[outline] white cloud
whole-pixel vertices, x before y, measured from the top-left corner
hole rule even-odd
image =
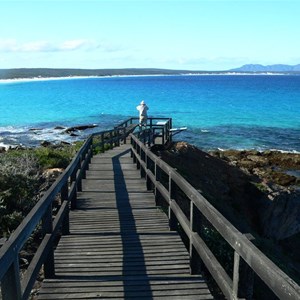
[[[61,42],[57,43],[46,41],[33,41],[24,43],[20,43],[13,39],[1,40],[0,38],[0,52],[63,52],[81,50],[89,51],[94,50],[99,50],[105,52],[113,52],[121,50],[121,46],[111,44],[106,42],[104,43],[100,43],[93,40],[86,39],[82,39],[68,40]]]
[[[93,41],[89,40],[80,39],[78,40],[71,40],[65,41],[59,45],[58,44],[57,50],[66,51],[73,51],[79,49],[93,49],[97,48],[97,46]]]
[[[45,52],[52,51],[53,49],[53,47],[49,42],[45,41],[34,41],[36,42],[31,42],[25,43],[16,48],[16,51],[23,52]]]
[[[0,40],[0,51],[3,52],[12,52],[16,51],[17,47],[17,42],[15,40],[11,39],[8,39],[4,40]]]

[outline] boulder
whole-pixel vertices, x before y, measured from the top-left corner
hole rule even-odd
[[[86,130],[88,129],[97,127],[99,125],[93,124],[91,125],[85,125],[70,127],[65,130],[66,133],[71,133],[77,131],[81,131]]]
[[[39,144],[43,147],[47,147],[51,146],[51,142],[47,141],[43,141]]]

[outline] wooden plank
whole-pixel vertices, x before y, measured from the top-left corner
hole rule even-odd
[[[93,157],[90,167],[82,183],[83,191],[77,194],[77,209],[70,211],[70,235],[62,236],[55,252],[55,271],[58,278],[44,281],[38,296],[39,299],[174,299],[213,299],[204,280],[199,276],[190,276],[189,255],[186,249],[177,233],[169,231],[168,218],[162,211],[155,207],[154,195],[146,189],[145,180],[140,178],[140,172],[132,162],[128,144]]]
[[[155,297],[163,297],[163,299],[171,299],[175,296],[182,297],[179,299],[188,299],[187,296],[194,296],[191,299],[213,299],[208,289],[206,284],[201,278],[189,276],[187,277],[181,276],[180,278],[176,277],[171,278],[167,277],[156,278],[150,277],[135,278],[129,277],[123,277],[123,280],[108,280],[104,278],[97,280],[92,280],[88,281],[82,280],[64,280],[60,281],[56,280],[48,280],[45,284],[46,289],[45,290],[42,299],[46,299],[54,294],[57,298],[61,295],[70,293],[74,297],[82,297],[83,294],[87,297],[92,297],[96,293],[101,292],[101,297],[110,297],[124,299],[132,298],[141,299],[148,296]]]
[[[129,179],[132,178],[140,178],[140,174],[134,169],[128,169],[126,170],[115,171],[113,170],[90,170],[86,172],[86,179],[90,180],[91,179],[118,179],[124,177]]]
[[[206,285],[200,280],[197,281],[193,280],[154,280],[148,279],[150,280],[140,280],[110,281],[109,284],[105,281],[99,282],[93,282],[86,285],[78,281],[70,282],[64,282],[61,284],[57,281],[49,283],[49,290],[46,290],[40,299],[59,299],[64,295],[68,299],[74,298],[75,299],[96,299],[112,298],[116,299],[213,299]]]

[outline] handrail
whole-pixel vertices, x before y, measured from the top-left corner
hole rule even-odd
[[[11,235],[7,241],[5,241],[0,249],[0,270],[1,292],[3,300],[14,300],[27,299],[29,296],[41,266],[44,264],[44,272],[46,278],[53,278],[55,275],[53,246],[60,230],[64,234],[69,234],[69,210],[76,208],[76,192],[81,190],[82,182],[89,163],[93,154],[93,150],[97,147],[104,151],[105,145],[109,145],[109,147],[118,146],[122,140],[126,144],[126,138],[135,128],[138,124],[138,118],[129,118],[121,123],[113,129],[94,133],[89,136],[69,165],[28,214],[17,228]],[[41,243],[27,269],[23,278],[20,278],[19,253],[30,236],[39,225],[41,224],[43,236]],[[170,118],[151,118],[148,118],[148,126],[153,132],[157,130],[165,143],[170,140],[169,133],[172,123]],[[61,201],[61,205],[56,215],[53,215],[52,204],[54,200],[60,194]],[[164,125],[156,125],[157,121],[164,121]]]
[[[159,195],[164,199],[168,206],[168,213],[171,230],[176,228],[177,221],[189,239],[189,248],[191,261],[194,261],[194,252],[196,251],[227,299],[238,299],[239,269],[240,258],[242,258],[248,265],[280,299],[300,299],[300,287],[259,250],[245,235],[240,232],[222,215],[193,187],[175,170],[149,150],[138,138],[131,134],[132,154],[133,160],[141,171],[141,176],[145,177],[147,182],[147,187],[154,190],[155,195]],[[231,279],[196,230],[198,213],[200,212],[229,244],[234,250],[234,258],[233,279]],[[177,198],[176,191],[178,187],[190,201],[190,216],[185,214],[176,202]],[[163,172],[167,178],[167,187],[160,182],[160,172]]]
[[[136,134],[139,140],[142,140],[144,144],[152,145],[156,144],[160,144],[164,145],[172,141],[172,133],[171,135],[170,130],[172,127],[172,118],[160,117],[162,118],[155,118],[149,117],[147,123],[147,127],[136,132]],[[130,118],[133,120],[138,120],[138,118]]]
[[[135,126],[133,122],[134,118],[130,118],[112,130],[103,131],[92,134],[84,143],[74,158],[62,174],[57,178],[55,182],[32,209],[17,228],[11,235],[7,241],[5,241],[0,249],[0,275],[2,300],[14,300],[27,299],[29,296],[40,268],[44,263],[44,268],[45,278],[53,278],[55,275],[53,246],[55,239],[60,231],[64,234],[69,234],[69,208],[76,208],[76,192],[81,190],[81,183],[93,154],[93,149],[99,145],[103,150],[106,143],[111,147],[119,145],[121,141],[126,142],[127,135],[134,130]],[[40,223],[44,236],[23,278],[20,278],[19,253],[22,248],[30,236]],[[60,194],[61,201],[61,205],[56,215],[53,215],[52,204],[54,200]],[[128,125],[133,124],[133,127]]]

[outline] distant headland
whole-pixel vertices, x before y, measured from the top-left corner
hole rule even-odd
[[[294,65],[277,64],[264,66],[265,65],[257,64],[246,64],[241,67],[229,70],[235,72],[271,72],[290,73],[296,73],[300,74],[300,64]]]
[[[193,70],[177,70],[153,68],[133,68],[111,69],[89,69],[67,68],[22,68],[0,69],[0,80],[11,79],[43,78],[77,77],[87,77],[92,76],[96,77],[109,76],[131,76],[154,75],[202,75],[209,74],[213,75],[248,74],[271,74],[300,75],[300,64],[292,66],[280,64],[265,66],[257,64],[246,64],[241,67],[233,69],[220,71],[207,71],[203,70],[199,71]]]

